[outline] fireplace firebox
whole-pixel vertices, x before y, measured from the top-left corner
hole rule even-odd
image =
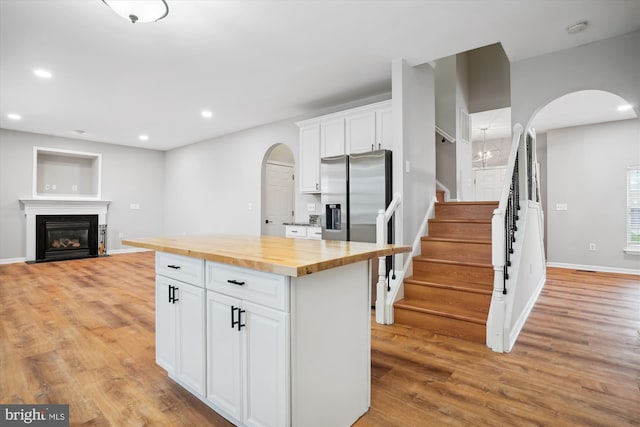
[[[63,260],[93,257],[98,256],[98,215],[36,215],[36,262]]]

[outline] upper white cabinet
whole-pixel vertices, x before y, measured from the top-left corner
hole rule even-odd
[[[321,158],[368,151],[393,148],[392,133],[392,111],[391,100],[388,100],[303,121],[297,123],[300,129],[300,192],[317,193],[321,192],[319,172]]]
[[[378,148],[376,138],[376,110],[370,110],[350,115],[346,118],[347,138],[348,153],[359,153],[373,150]]]
[[[316,193],[320,191],[320,181],[319,177],[320,161],[320,123],[314,123],[304,126],[300,126],[300,192]]]
[[[336,156],[345,154],[345,119],[342,117],[321,122],[321,158]]]
[[[392,112],[391,103],[389,102],[387,107],[381,108],[376,110],[376,141],[378,144],[378,148],[393,150],[392,129]]]

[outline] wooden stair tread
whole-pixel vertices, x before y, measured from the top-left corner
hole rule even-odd
[[[426,280],[415,276],[404,279],[405,285],[406,283],[422,286],[435,287],[444,289],[448,289],[472,293],[491,295],[493,290],[493,286],[478,287],[478,285],[486,285],[481,283],[477,283],[452,279],[447,281],[447,283],[443,283],[430,280]]]
[[[486,219],[484,218],[456,218],[439,218],[436,217],[429,219],[429,222],[448,223],[464,223],[491,224],[491,218]]]
[[[445,317],[486,326],[487,317],[486,313],[481,312],[458,305],[454,305],[432,301],[413,299],[404,299],[397,301],[394,305],[396,308]]]
[[[435,263],[453,265],[457,265],[483,268],[484,267],[489,268],[493,268],[493,264],[489,263],[482,263],[459,261],[453,261],[445,259],[441,259],[419,256],[414,257],[414,261],[418,261]]]
[[[470,206],[474,206],[495,205],[496,207],[500,204],[499,203],[498,201],[447,201],[443,202],[437,202],[434,204],[439,205],[447,205]]]
[[[476,239],[472,238],[462,238],[442,237],[422,236],[421,239],[423,241],[432,241],[454,243],[462,243],[483,244],[490,245],[492,244],[491,240],[484,239],[480,238]]]

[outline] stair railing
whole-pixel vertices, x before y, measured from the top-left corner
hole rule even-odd
[[[390,309],[390,304],[388,304],[390,287],[387,269],[386,257],[378,257],[378,279],[376,287],[377,293],[377,297],[375,302],[376,316],[376,322],[382,324],[387,324],[392,323]],[[386,210],[379,210],[376,219],[376,243],[380,246],[388,243],[388,224],[396,211],[402,202],[402,197],[401,193],[395,193],[393,199]]]
[[[517,228],[518,213],[520,209],[520,179],[519,154],[523,132],[523,125],[515,124],[513,131],[513,138],[505,176],[509,178],[505,180],[497,209],[494,210],[492,220],[492,263],[494,267],[494,294],[498,292],[503,295],[507,294],[506,282],[510,265],[510,259],[513,252],[513,245]]]

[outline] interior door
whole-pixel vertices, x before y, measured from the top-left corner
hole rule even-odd
[[[493,168],[479,169],[474,169],[474,185],[475,201],[498,201],[500,198],[503,186],[504,178],[506,171],[506,167],[491,167]]]
[[[285,234],[283,223],[289,223],[293,222],[294,214],[293,206],[294,194],[293,169],[292,165],[286,165],[274,163],[266,163],[265,190],[265,222],[262,228],[262,235],[279,236],[284,236]]]

